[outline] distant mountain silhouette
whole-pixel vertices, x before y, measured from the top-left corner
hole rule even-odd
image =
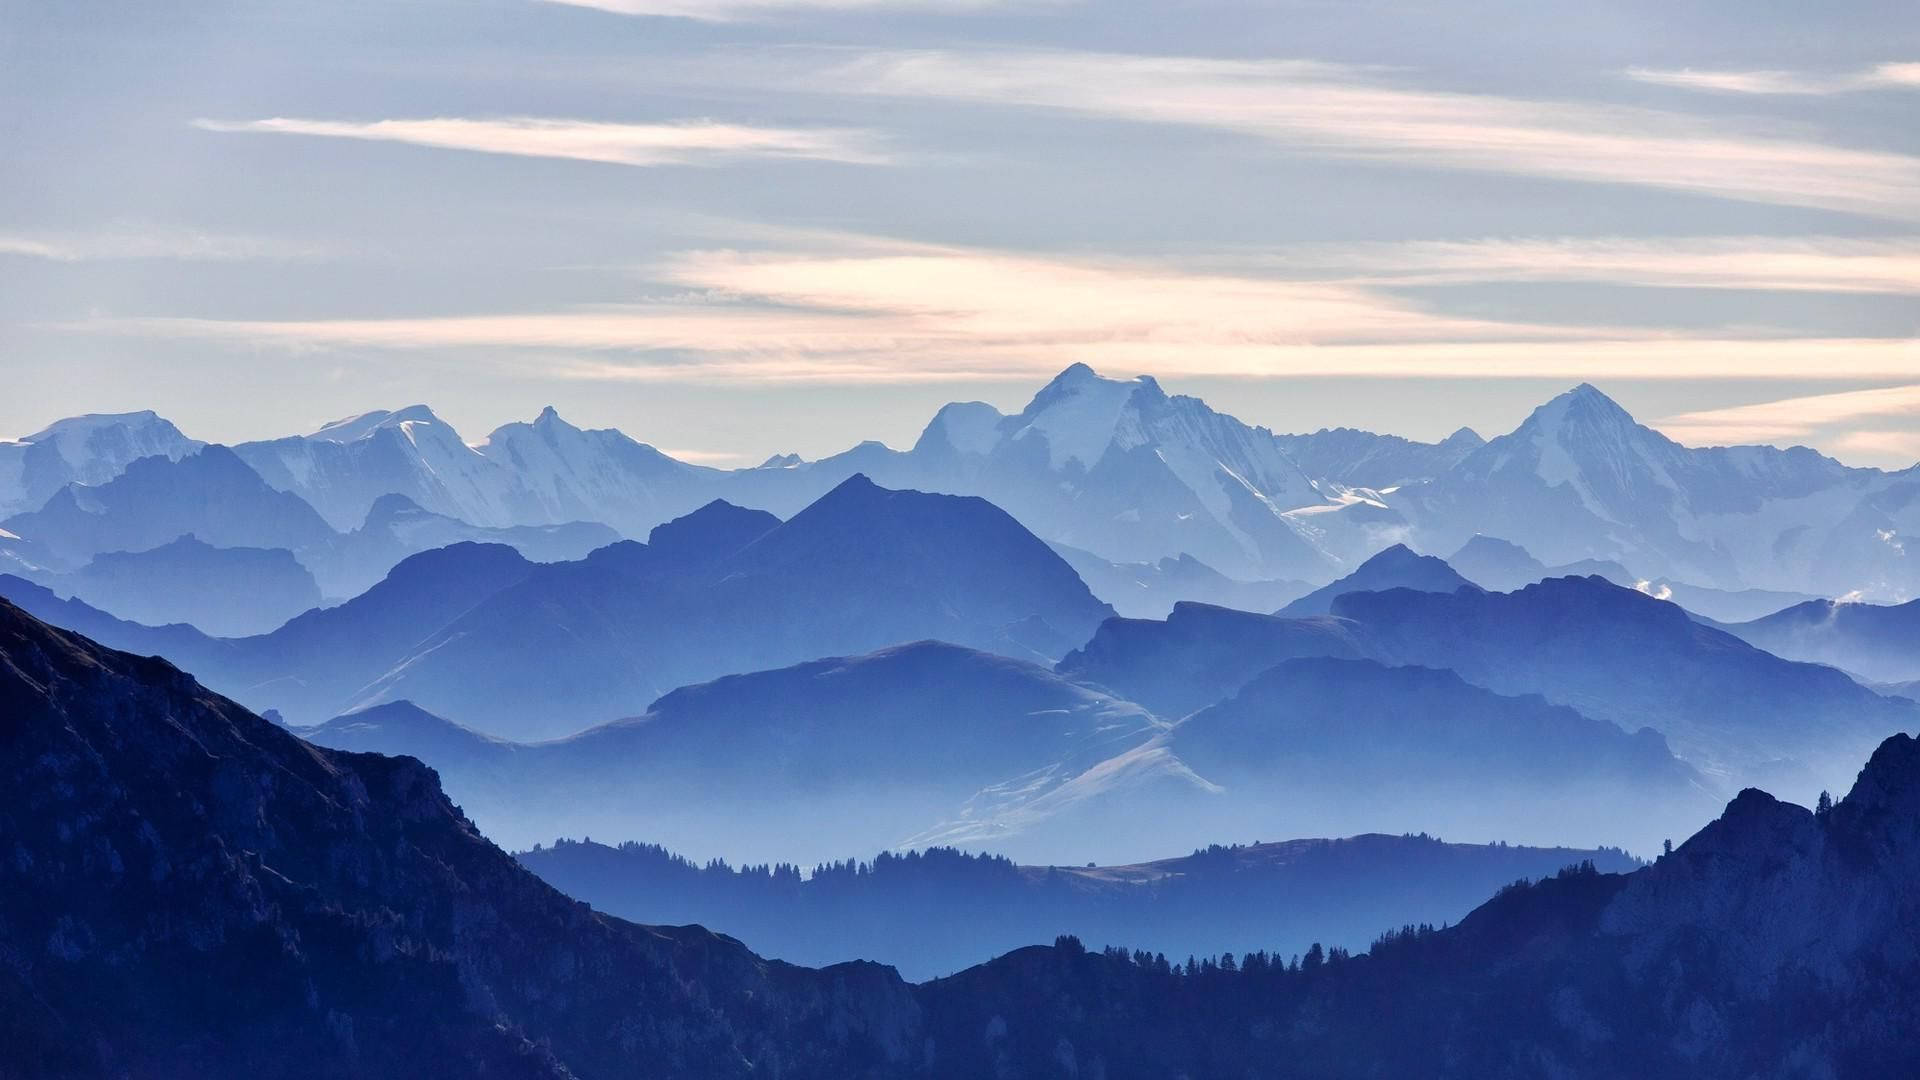
[[[1297,619],[1235,611],[1198,604],[1179,604],[1164,621],[1117,619],[1107,621],[1087,644],[1062,659],[1056,669],[1071,678],[1112,689],[1122,697],[1142,703],[1168,719],[1176,719],[1223,698],[1283,660],[1303,656],[1360,657],[1364,651],[1350,624],[1328,617]]]
[[[1725,773],[1732,784],[1770,776],[1805,798],[1836,781],[1848,753],[1861,753],[1888,733],[1920,726],[1920,714],[1876,696],[1834,670],[1783,660],[1691,619],[1680,608],[1596,577],[1551,579],[1511,593],[1427,593],[1408,590],[1346,594],[1334,602],[1334,614],[1360,625],[1369,655],[1388,662],[1450,668],[1469,681],[1503,693],[1535,693],[1630,729],[1656,727],[1682,757],[1710,772]]]
[[[334,535],[323,520],[300,498],[274,490],[226,447],[206,446],[177,460],[158,455],[134,461],[118,477],[96,487],[69,485],[53,495],[41,509],[7,519],[0,527],[36,542],[74,568],[105,552],[150,550],[190,534],[215,547],[277,548],[298,551],[326,543]]]
[[[569,425],[549,406],[533,422],[504,425],[474,447],[423,404],[396,410],[381,410],[335,422],[309,435],[242,444],[234,449],[273,486],[308,499],[338,530],[347,531],[362,522],[383,495],[399,495],[432,513],[481,527],[536,526],[595,521],[632,536],[699,505],[715,471],[679,462],[616,431],[586,431]]]
[[[493,527],[475,526],[453,517],[425,510],[404,495],[383,495],[376,499],[359,527],[331,541],[327,548],[304,553],[306,560],[317,566],[332,597],[355,597],[386,576],[399,562],[417,553],[460,543],[510,545],[532,562],[576,561],[599,548],[620,540],[620,535],[605,525],[578,521],[560,524]]]
[[[1766,651],[1791,659],[1832,665],[1875,682],[1899,682],[1920,679],[1920,600],[1897,605],[1881,605],[1820,600],[1802,603],[1755,620],[1721,628]]]
[[[1020,866],[1002,857],[943,849],[881,854],[869,862],[839,861],[813,867],[701,865],[652,845],[562,841],[520,852],[515,857],[554,886],[603,910],[643,922],[704,924],[755,943],[755,948],[791,962],[819,964],[860,956],[891,964],[912,980],[951,974],[1001,953],[1070,932],[1088,941],[1117,942],[1178,956],[1275,948],[1301,953],[1314,941],[1361,950],[1386,926],[1455,921],[1499,888],[1521,878],[1539,878],[1589,859],[1609,871],[1632,870],[1637,863],[1620,851],[1445,843],[1429,837],[1372,834],[1337,840],[1315,839],[1208,847],[1187,856],[1116,866]]]
[[[1237,822],[1264,832],[1290,821],[1316,828],[1389,828],[1417,821],[1446,835],[1484,836],[1500,832],[1533,843],[1560,837],[1583,843],[1616,842],[1649,852],[1679,823],[1692,828],[1712,816],[1716,797],[1695,770],[1674,758],[1661,735],[1648,727],[1633,733],[1533,695],[1507,697],[1470,684],[1451,671],[1417,667],[1386,667],[1370,660],[1313,657],[1284,660],[1221,701],[1186,718],[1171,733],[1168,746],[1183,763],[1224,790],[1212,830]]]
[[[48,588],[0,574],[0,594],[45,621],[81,632],[108,646],[136,653],[159,655],[202,673],[203,680],[256,709],[275,709],[295,721],[330,717],[346,706],[360,690],[386,672],[398,658],[484,598],[524,578],[534,566],[507,546],[461,543],[404,559],[381,583],[345,604],[306,611],[266,634],[228,640],[214,640],[191,626],[150,627],[120,620],[76,600],[62,600]]]
[[[440,771],[452,793],[492,834],[523,845],[563,827],[626,835],[643,826],[683,850],[727,853],[737,858],[826,857],[849,848],[890,846],[956,812],[981,790],[1013,780],[1038,793],[1057,788],[1099,763],[1142,745],[1165,728],[1142,708],[1067,681],[1036,665],[938,642],[921,642],[854,657],[825,659],[681,688],[658,699],[641,714],[553,741],[521,745],[492,739],[408,703],[391,703],[341,717],[303,733],[325,746],[419,756]]]
[[[708,507],[699,518],[728,516],[733,524],[713,531],[709,542],[682,543],[676,529],[702,530],[702,521],[669,529],[660,545],[616,544],[583,561],[537,568],[525,581],[492,597],[405,656],[356,703],[364,705],[404,698],[487,732],[520,739],[560,736],[637,710],[672,688],[730,673],[777,667],[823,655],[856,654],[893,644],[929,638],[1049,662],[1085,639],[1112,610],[1097,601],[1062,560],[1005,513],[981,499],[887,490],[856,476],[779,526],[763,530],[766,518]]]
[[[1446,560],[1452,567],[1479,586],[1497,591],[1513,591],[1549,578],[1572,576],[1601,576],[1618,585],[1635,588],[1661,599],[1668,599],[1694,613],[1722,623],[1751,620],[1815,598],[1797,592],[1757,589],[1716,589],[1663,578],[1643,579],[1615,561],[1589,559],[1562,566],[1546,567],[1516,544],[1478,533]]]
[[[312,574],[286,549],[221,548],[189,534],[146,551],[101,553],[57,584],[90,604],[135,622],[150,624],[188,623],[214,636],[234,637],[270,631],[291,617],[318,605],[322,597]]]
[[[1114,563],[1086,551],[1061,544],[1051,544],[1052,549],[1070,565],[1098,598],[1110,604],[1121,617],[1164,619],[1178,602],[1193,602],[1248,611],[1271,611],[1312,590],[1306,582],[1282,579],[1243,581],[1227,577],[1188,554],[1160,559],[1154,563]]]
[[[1395,544],[1370,558],[1352,573],[1288,604],[1277,613],[1288,618],[1330,614],[1335,599],[1348,592],[1375,591],[1392,588],[1407,588],[1431,592],[1452,592],[1459,588],[1475,589],[1479,588],[1459,574],[1445,561],[1435,557],[1417,554],[1403,545]]]

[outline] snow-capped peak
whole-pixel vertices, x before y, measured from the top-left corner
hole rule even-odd
[[[308,438],[321,441],[348,443],[367,437],[382,428],[398,427],[409,422],[443,423],[425,404],[414,404],[398,410],[376,410],[331,422],[314,431]]]
[[[1060,373],[1039,392],[1019,415],[1008,422],[1014,440],[1040,435],[1048,444],[1051,468],[1060,469],[1076,459],[1088,470],[1097,463],[1113,440],[1123,412],[1133,393],[1144,385],[1159,389],[1150,379],[1119,380],[1102,377],[1084,363],[1075,363]]]

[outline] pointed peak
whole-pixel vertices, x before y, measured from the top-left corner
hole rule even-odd
[[[1588,411],[1616,415],[1631,422],[1629,414],[1610,397],[1590,383],[1583,382],[1556,399],[1565,401],[1577,408]]]
[[[1477,447],[1485,444],[1486,440],[1476,431],[1472,427],[1463,426],[1442,440],[1441,446],[1458,446]]]
[[[1417,553],[1403,543],[1396,543],[1378,552],[1363,562],[1361,567],[1397,565],[1416,562],[1430,557]]]
[[[829,494],[843,493],[852,493],[883,490],[864,473],[856,472],[834,487]]]
[[[1632,416],[1604,393],[1589,383],[1582,383],[1536,408],[1521,426],[1520,431],[1559,432],[1571,428],[1601,431],[1625,432],[1638,426]]]

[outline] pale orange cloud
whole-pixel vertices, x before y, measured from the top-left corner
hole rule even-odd
[[[1828,145],[1795,134],[1743,131],[1723,120],[1643,108],[1404,88],[1388,83],[1384,72],[1316,62],[1228,60],[1062,52],[973,52],[930,50],[765,59],[736,75],[809,90],[1055,109],[1130,121],[1214,128],[1272,141],[1298,153],[1438,168],[1475,170],[1657,187],[1759,202],[1836,210],[1920,222],[1920,156]]]
[[[703,121],[640,124],[523,117],[488,119],[445,117],[422,119],[389,119],[361,122],[282,118],[241,121],[196,120],[194,125],[208,131],[283,134],[389,142],[493,154],[566,159],[641,167],[709,164],[740,158],[801,158],[859,164],[886,164],[889,160],[872,133],[849,129],[771,128]]]

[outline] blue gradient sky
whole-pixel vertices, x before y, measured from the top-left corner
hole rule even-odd
[[[1570,383],[1589,379],[1684,442],[1808,442],[1853,463],[1907,465],[1920,457],[1920,11],[1901,3],[1202,2],[922,0],[520,0],[33,4],[0,0],[0,76],[8,166],[0,171],[0,435],[19,435],[70,413],[154,407],[200,438],[234,440],[308,430],[339,415],[425,400],[472,437],[552,403],[577,424],[614,427],[703,462],[748,464],[779,450],[818,456],[870,436],[905,444],[943,401],[973,397],[1016,408],[1047,376],[1077,359],[1115,376],[1142,373],[1277,430],[1350,424],[1435,439],[1464,423],[1494,434]]]

